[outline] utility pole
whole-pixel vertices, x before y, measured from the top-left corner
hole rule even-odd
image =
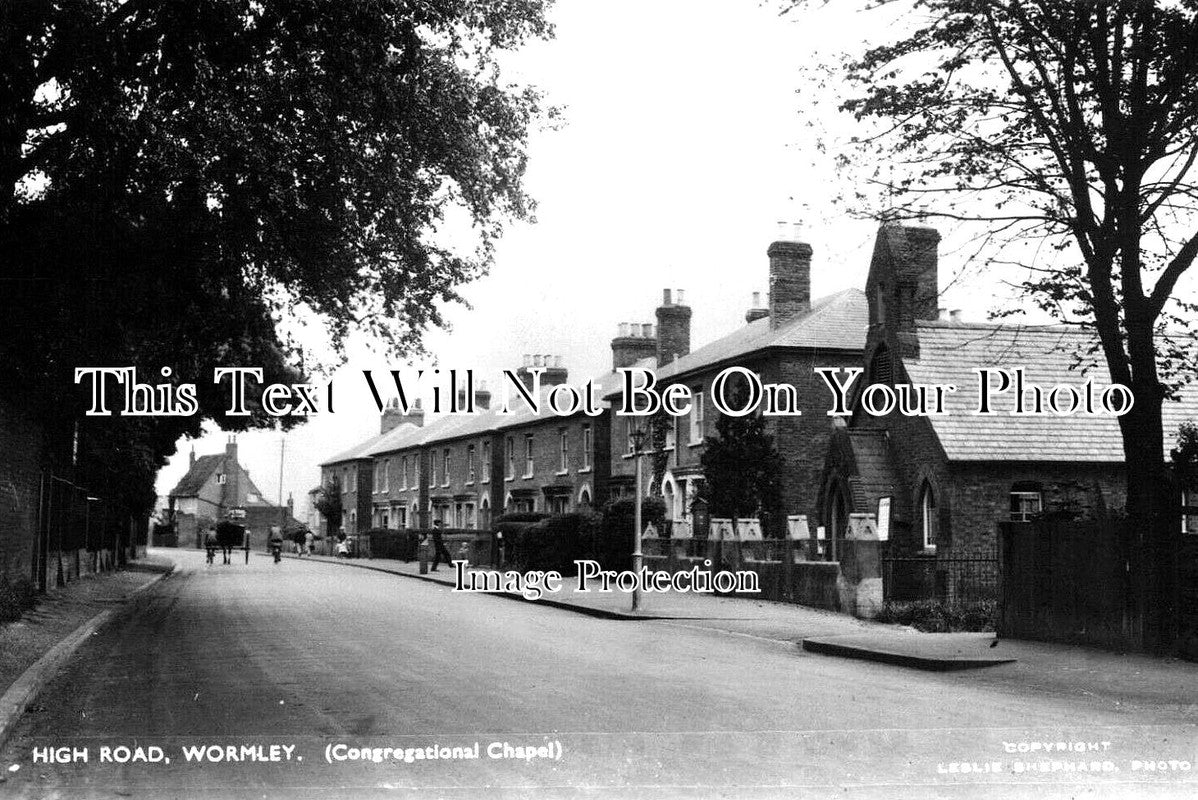
[[[280,516],[279,524],[280,526],[280,533],[282,533],[285,527],[286,513],[286,508],[283,497],[283,476],[286,435],[284,432],[281,438],[280,447],[279,480],[278,484],[279,488],[278,494],[279,498]]]
[[[635,471],[634,534],[633,571],[638,579],[634,586],[632,596],[632,612],[638,612],[640,604],[640,587],[639,580],[643,564],[642,541],[642,444],[647,434],[645,429],[638,426],[632,433],[635,451]]]

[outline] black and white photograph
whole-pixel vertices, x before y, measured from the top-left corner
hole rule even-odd
[[[0,797],[28,800],[422,798],[1172,799],[1198,797],[1198,112],[1198,0],[0,0]]]

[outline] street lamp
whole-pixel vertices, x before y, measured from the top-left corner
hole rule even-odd
[[[639,578],[643,564],[642,541],[642,471],[641,460],[642,452],[641,447],[647,433],[643,427],[637,426],[630,433],[634,448],[635,468],[634,511],[634,527],[633,571],[637,578],[634,584],[632,598],[632,612],[638,611],[640,603],[640,585]]]

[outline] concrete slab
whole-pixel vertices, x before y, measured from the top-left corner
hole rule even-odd
[[[807,638],[802,641],[803,649],[810,652],[874,661],[933,671],[946,671],[970,669],[1010,663],[1018,659],[1001,651],[1001,641],[992,633],[899,634],[880,632]]]

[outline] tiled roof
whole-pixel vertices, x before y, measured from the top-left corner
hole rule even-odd
[[[769,317],[759,319],[676,360],[655,372],[660,381],[771,347],[794,347],[861,351],[864,347],[868,313],[866,297],[862,291],[854,288],[821,298],[813,302],[809,312],[777,330],[771,328]]]
[[[329,466],[346,462],[370,458],[369,451],[371,447],[379,442],[386,436],[394,433],[398,428],[385,434],[377,434],[347,450],[341,452],[321,462],[320,466]],[[416,428],[414,425],[406,424],[397,427]]]
[[[878,499],[894,495],[897,481],[890,458],[886,434],[883,430],[846,430],[848,442],[851,448],[857,471],[850,481],[854,511],[872,511],[876,509]]]
[[[1025,383],[1039,385],[1047,391],[1059,384],[1071,385],[1080,390],[1087,379],[1092,379],[1097,393],[1110,384],[1109,373],[1100,353],[1094,352],[1095,336],[1087,331],[1059,326],[983,325],[921,320],[917,324],[920,358],[902,360],[910,381],[917,384],[951,384],[959,387],[956,393],[946,395],[946,415],[928,417],[949,459],[967,461],[1040,461],[1119,462],[1124,460],[1120,430],[1116,416],[1076,413],[1068,416],[1052,414],[1014,416],[1009,413],[1014,403],[1014,387],[1002,394],[992,393],[994,414],[975,415],[979,397],[975,368],[993,367],[1009,370],[1024,366]],[[1163,413],[1166,455],[1174,445],[1175,433],[1181,421],[1198,420],[1198,391],[1184,391],[1180,402],[1165,402]],[[1079,358],[1086,364],[1099,363],[1083,371]]]
[[[197,496],[200,490],[212,474],[220,469],[225,459],[225,453],[212,455],[200,456],[190,466],[188,471],[170,492],[168,496],[177,497],[188,497]]]
[[[324,462],[322,466],[371,457],[415,447],[432,445],[440,442],[502,430],[550,418],[555,415],[546,405],[546,399],[552,388],[543,386],[541,390],[541,407],[539,415],[533,413],[514,391],[510,394],[510,414],[499,414],[499,396],[494,397],[492,408],[473,415],[444,415],[431,420],[424,427],[405,423],[382,435],[373,437],[346,451]],[[599,399],[618,386],[619,376],[611,370],[590,379],[595,385],[595,397]],[[642,359],[633,365],[637,367],[652,368],[653,359]]]

